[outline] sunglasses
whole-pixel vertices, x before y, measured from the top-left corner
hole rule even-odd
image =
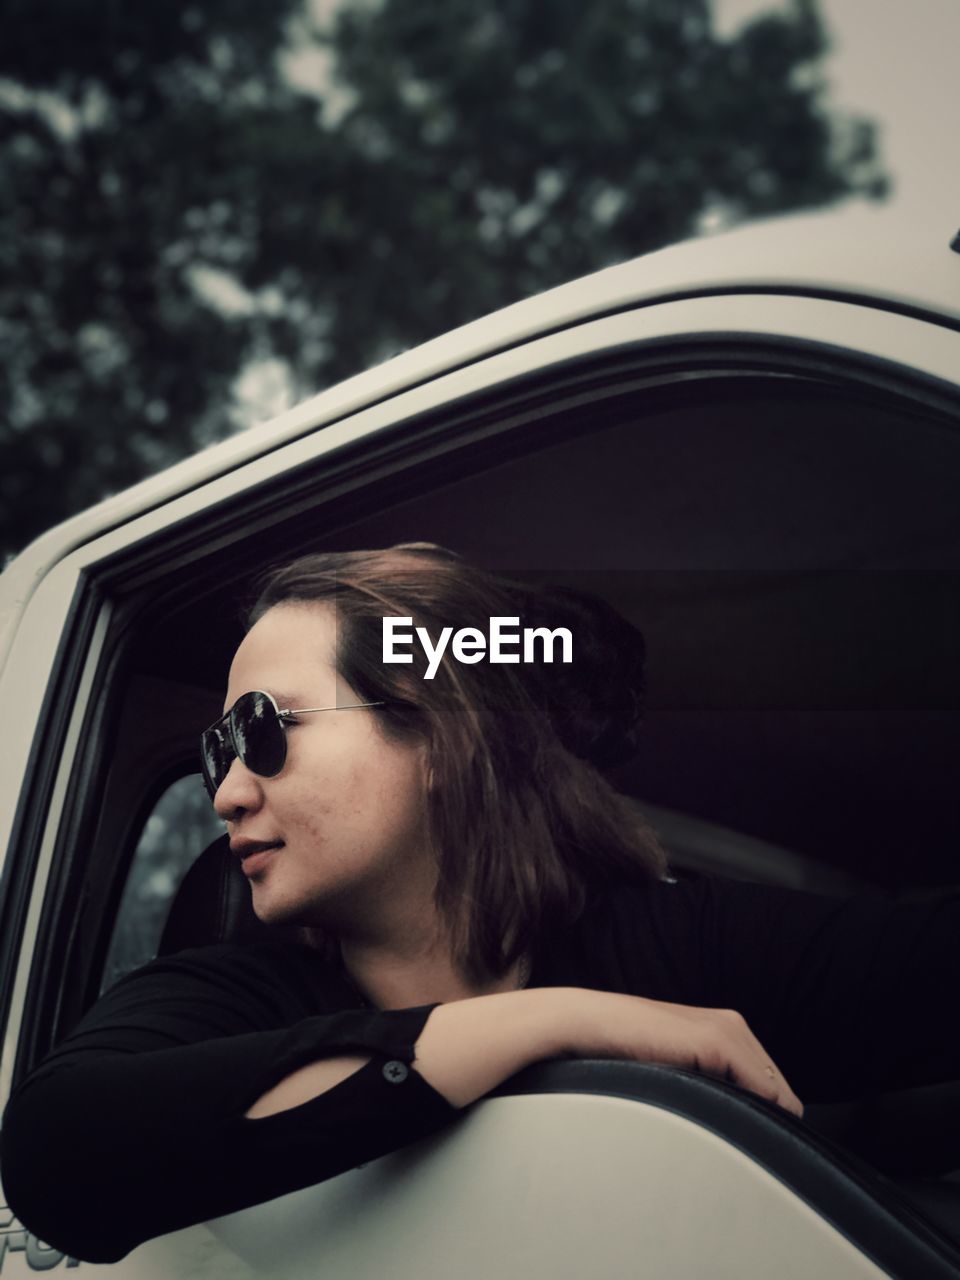
[[[381,706],[384,702],[365,702],[316,708],[281,709],[271,695],[262,691],[244,693],[224,715],[201,734],[201,759],[204,782],[212,800],[236,757],[253,773],[261,777],[273,777],[280,773],[286,761],[286,737],[284,731],[291,717],[323,711]]]

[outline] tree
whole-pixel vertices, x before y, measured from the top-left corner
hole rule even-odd
[[[280,359],[297,394],[306,394],[410,345],[529,293],[691,233],[705,214],[726,220],[884,193],[872,126],[829,114],[818,68],[826,40],[813,0],[757,18],[726,41],[713,33],[709,0],[488,0],[366,0],[342,7],[323,39],[335,78],[311,93],[284,75],[284,57],[307,28],[299,0],[205,0],[202,5],[121,4],[119,0],[7,0],[0,58],[0,312],[6,416],[0,428],[0,547],[13,548],[71,512],[236,428],[235,381],[251,360]]]

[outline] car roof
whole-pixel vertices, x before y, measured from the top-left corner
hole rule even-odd
[[[205,449],[45,532],[1,575],[0,632],[51,566],[94,537],[318,428],[489,355],[603,315],[679,299],[731,293],[777,293],[840,299],[918,315],[960,328],[960,253],[950,253],[953,224],[935,215],[922,224],[892,209],[855,205],[820,213],[771,218],[685,241],[602,270],[521,301],[465,325],[335,385],[268,422],[249,429]]]

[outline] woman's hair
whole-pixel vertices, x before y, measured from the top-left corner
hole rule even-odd
[[[436,903],[451,932],[455,958],[474,981],[503,974],[550,927],[572,923],[584,906],[589,886],[626,875],[652,878],[661,875],[666,862],[656,837],[630,800],[616,792],[597,770],[632,755],[640,715],[645,651],[641,633],[601,600],[571,591],[528,587],[471,565],[433,544],[411,543],[380,550],[311,554],[264,575],[248,626],[278,603],[329,603],[337,609],[337,669],[361,700],[386,704],[374,711],[387,734],[427,744],[429,832],[438,867]],[[487,635],[491,617],[520,617],[520,627],[569,628],[573,638],[573,663],[462,663],[447,655],[429,680],[423,647],[413,642],[411,664],[386,664],[382,652],[382,618],[400,616],[427,630],[434,645],[443,627],[475,627]]]

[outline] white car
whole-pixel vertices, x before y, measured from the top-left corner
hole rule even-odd
[[[198,776],[197,733],[220,713],[225,672],[239,629],[237,601],[262,566],[303,551],[430,539],[497,569],[592,588],[642,625],[651,657],[645,745],[619,781],[653,819],[677,866],[822,890],[926,891],[957,880],[957,748],[960,737],[957,571],[960,559],[960,263],[949,234],[922,236],[875,211],[772,221],[669,248],[514,305],[345,382],[273,421],[209,449],[44,534],[0,576],[0,1022],[3,1028],[0,1106],[15,1083],[119,974],[178,944],[221,936],[203,873],[194,872],[173,901],[186,869],[218,833]],[[29,1235],[0,1198],[0,1278],[71,1269],[138,1280],[196,1277],[609,1277],[958,1277],[960,1269],[960,1092],[950,1086],[843,1107],[811,1107],[802,1125],[730,1087],[688,1073],[630,1063],[554,1063],[519,1076],[439,1137],[288,1197],[147,1243],[111,1267],[76,1262]]]

